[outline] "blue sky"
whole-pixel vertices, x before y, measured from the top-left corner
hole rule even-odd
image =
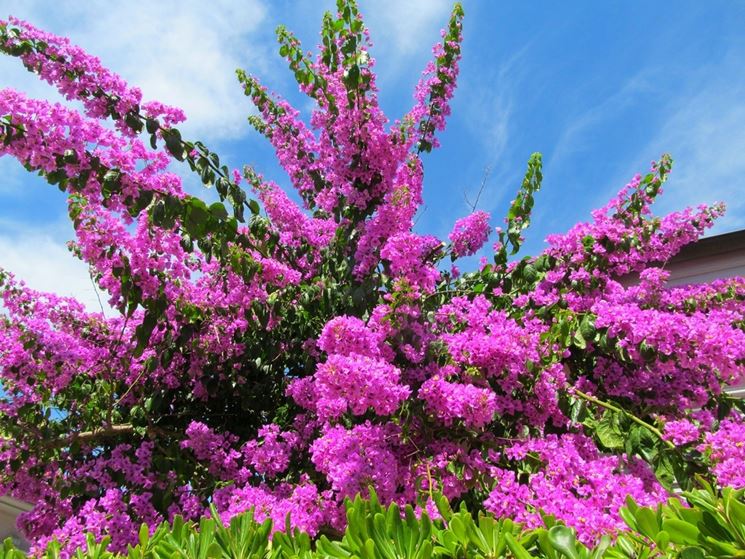
[[[474,199],[487,169],[488,175],[478,208],[492,212],[492,224],[498,225],[519,184],[529,155],[536,150],[544,154],[544,182],[526,244],[526,254],[539,251],[547,234],[564,231],[614,194],[636,171],[642,172],[663,152],[671,152],[677,163],[657,211],[664,212],[694,204],[724,200],[730,209],[715,233],[745,228],[745,32],[745,3],[735,1],[617,2],[497,2],[466,0],[462,70],[448,129],[442,137],[442,148],[425,157],[425,204],[416,229],[446,237],[454,220],[470,212],[464,197]],[[145,92],[145,96],[184,107],[190,119],[182,128],[188,138],[205,140],[233,166],[250,163],[281,184],[288,184],[265,141],[244,122],[250,108],[233,75],[237,66],[261,77],[269,88],[308,108],[275,50],[274,28],[282,22],[299,35],[306,49],[315,47],[323,11],[334,7],[331,1],[248,0],[229,2],[180,1],[67,2],[60,6],[37,0],[0,0],[0,17],[12,14],[76,41]],[[0,263],[37,288],[76,295],[94,309],[97,305],[85,267],[68,255],[64,244],[71,236],[62,195],[6,157],[0,160]],[[362,0],[361,7],[373,37],[382,105],[392,121],[411,106],[413,88],[452,6],[438,0]],[[0,59],[0,87],[13,86],[37,97],[57,98],[49,87],[27,74],[16,60]],[[189,191],[199,193],[196,182],[188,184]]]

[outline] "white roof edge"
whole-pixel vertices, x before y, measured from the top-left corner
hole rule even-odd
[[[22,512],[30,511],[34,506],[23,501],[18,500],[8,496],[0,496],[0,509],[11,513],[16,515]]]

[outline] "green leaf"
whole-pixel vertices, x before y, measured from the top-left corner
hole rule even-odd
[[[360,75],[360,69],[357,64],[353,64],[350,68],[345,71],[344,77],[344,81],[346,86],[348,90],[356,90],[359,83]]]
[[[516,559],[532,559],[531,555],[520,543],[516,541],[512,535],[508,533],[504,533],[505,541],[508,547]]]
[[[590,340],[594,339],[596,333],[596,329],[594,325],[594,320],[592,316],[586,313],[582,318],[580,322],[580,331],[585,340]]]
[[[69,164],[73,164],[78,162],[78,155],[76,151],[72,149],[68,149],[64,151],[63,159],[65,163]]]
[[[529,226],[531,212],[534,202],[534,194],[540,190],[542,179],[542,157],[540,153],[533,153],[529,159],[526,173],[520,188],[507,213],[507,223],[506,232],[500,232],[499,239],[502,246],[495,256],[495,262],[499,265],[506,265],[509,244],[511,247],[510,254],[515,254],[519,251],[521,244],[520,238],[523,231]]]
[[[647,507],[642,507],[637,510],[635,515],[638,528],[642,534],[654,540],[660,530],[660,526],[658,520],[656,512]]]
[[[673,543],[684,545],[697,545],[700,533],[699,529],[695,526],[685,521],[673,518],[662,521],[662,529],[669,533],[670,539]]]
[[[657,546],[663,551],[666,549],[670,542],[670,536],[668,532],[664,530],[660,530],[657,534],[654,540]]]
[[[145,315],[141,324],[136,327],[136,334],[137,344],[133,353],[134,357],[139,357],[143,352],[149,341],[151,335],[157,322],[157,317],[151,312],[147,312]]]
[[[149,528],[147,524],[143,523],[140,527],[138,536],[139,544],[142,548],[146,547],[149,540]]]
[[[212,215],[218,219],[223,220],[228,219],[228,214],[223,204],[219,202],[215,202],[209,206],[209,210]]]
[[[551,528],[548,532],[548,537],[553,546],[570,559],[580,559],[580,557],[576,547],[576,540],[574,530],[566,526],[558,525]]]
[[[620,449],[624,447],[625,437],[623,432],[619,426],[620,422],[618,413],[608,410],[598,422],[595,429],[595,433],[602,444],[609,449]]]
[[[138,133],[142,131],[143,127],[143,124],[139,117],[137,113],[129,112],[125,117],[125,122],[129,128],[133,130]]]
[[[681,551],[680,556],[681,559],[704,559],[705,556],[701,549],[697,547],[687,547]]]
[[[184,151],[180,132],[174,128],[170,129],[161,129],[161,133],[166,145],[166,149],[179,161],[184,161]]]
[[[149,134],[154,135],[160,127],[158,121],[152,118],[148,118],[147,117],[145,127],[146,125],[146,130]]]
[[[573,345],[580,349],[586,349],[587,343],[582,333],[581,329],[579,329],[574,332],[573,340]]]

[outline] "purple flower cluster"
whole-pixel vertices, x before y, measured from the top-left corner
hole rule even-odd
[[[489,236],[490,230],[489,222],[490,216],[487,212],[481,211],[477,211],[470,215],[455,222],[453,229],[449,236],[452,246],[452,254],[457,257],[473,255],[485,244]]]
[[[523,522],[529,527],[542,524],[541,513],[552,515],[576,529],[581,541],[591,543],[604,534],[614,534],[626,526],[617,513],[629,495],[641,506],[653,505],[664,500],[667,494],[642,461],[622,456],[604,456],[600,454],[592,440],[582,435],[549,435],[542,439],[533,439],[512,445],[503,451],[509,461],[522,461],[528,459],[541,465],[529,475],[528,483],[520,483],[514,471],[500,468],[495,468],[495,486],[483,505],[497,516],[505,516]]]
[[[706,434],[704,443],[699,449],[708,453],[713,465],[712,469],[719,483],[723,486],[731,486],[735,488],[745,488],[745,420],[742,416],[733,418],[722,421],[718,431]]]
[[[353,496],[360,492],[366,495],[368,486],[373,486],[380,497],[385,501],[391,501],[396,494],[400,473],[400,466],[394,449],[399,436],[398,430],[392,425],[373,425],[369,421],[349,429],[339,426],[327,428],[318,439],[313,442],[309,449],[312,461],[318,471],[325,475],[333,491],[342,496]]]
[[[418,397],[426,402],[428,410],[446,425],[452,425],[454,420],[462,420],[465,426],[469,428],[479,429],[490,423],[493,419],[497,409],[495,393],[487,387],[478,387],[472,384],[464,384],[456,382],[449,382],[441,377],[435,376],[424,382],[419,390]]]

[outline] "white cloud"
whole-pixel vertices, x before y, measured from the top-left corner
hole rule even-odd
[[[38,27],[67,37],[101,59],[104,65],[123,76],[130,84],[141,88],[146,99],[154,99],[184,108],[189,119],[182,128],[188,135],[210,140],[236,139],[249,129],[245,119],[254,109],[235,78],[235,69],[242,66],[264,77],[273,73],[278,61],[274,39],[269,39],[265,28],[288,19],[285,7],[275,6],[261,0],[218,0],[208,3],[197,0],[165,0],[154,2],[139,0],[112,3],[105,0],[55,3],[52,9],[46,0],[0,0],[0,18],[11,14],[28,20]],[[399,76],[413,58],[429,58],[431,45],[440,40],[439,29],[445,26],[452,4],[449,0],[377,0],[360,4],[371,31],[376,53],[386,62],[384,71],[391,76]],[[0,86],[13,86],[35,96],[59,99],[49,88],[27,73],[17,61],[0,56]],[[309,16],[302,21],[312,27],[314,36],[321,20],[318,3],[297,3],[292,10]],[[333,12],[333,1],[325,6]]]
[[[427,49],[440,39],[438,30],[445,27],[452,5],[451,0],[375,0],[375,2],[361,2],[361,9],[371,32],[376,49],[385,51],[387,61],[393,58],[390,54],[400,58],[420,53],[423,49]]]
[[[106,66],[120,74],[131,84],[142,88],[145,99],[154,99],[183,108],[190,119],[182,128],[190,134],[209,139],[233,139],[246,130],[245,117],[249,114],[251,105],[243,95],[234,73],[237,67],[250,64],[253,69],[265,68],[266,49],[254,36],[264,23],[266,10],[260,0],[200,2],[196,0],[150,2],[143,0],[115,3],[105,1],[56,3],[52,10],[50,3],[40,0],[13,0],[2,4],[3,16],[9,13],[28,20],[39,27],[67,37],[101,59]],[[35,94],[40,91],[32,76],[19,77],[23,71],[17,61],[3,60],[0,69],[3,85],[16,85]]]
[[[35,290],[54,293],[63,296],[72,296],[85,305],[90,312],[101,312],[101,307],[89,275],[87,265],[75,258],[67,249],[65,241],[71,236],[68,227],[52,226],[34,231],[20,224],[9,222],[0,222],[0,266],[14,274],[17,279],[25,281],[27,285]],[[101,294],[101,300],[108,315],[114,312],[106,303],[106,294]]]
[[[725,73],[722,78],[712,81],[703,81],[707,84],[674,110],[645,151],[654,155],[666,151],[672,154],[675,164],[666,189],[666,194],[660,199],[658,211],[669,211],[691,205],[723,201],[727,204],[728,212],[718,223],[714,231],[719,232],[745,228],[745,97],[745,77],[737,73],[733,74]]]
[[[182,128],[187,136],[215,141],[232,139],[248,129],[245,118],[252,108],[235,77],[235,69],[241,65],[257,72],[267,71],[266,49],[261,40],[266,10],[260,0],[201,2],[195,0],[147,2],[143,0],[115,3],[102,1],[51,4],[42,0],[0,0],[0,19],[12,14],[29,21],[36,26],[70,39],[101,59],[104,65],[123,76],[130,84],[141,88],[145,99],[154,99],[182,107],[190,118]],[[64,243],[73,235],[61,206],[59,216],[51,219],[52,225],[34,228],[26,224],[0,220],[0,265],[35,289],[77,297],[91,312],[101,309],[86,266],[70,254]],[[0,87],[14,87],[34,97],[62,100],[54,90],[27,72],[17,60],[0,55]],[[15,161],[0,157],[0,195],[7,199],[23,196],[29,177]]]

